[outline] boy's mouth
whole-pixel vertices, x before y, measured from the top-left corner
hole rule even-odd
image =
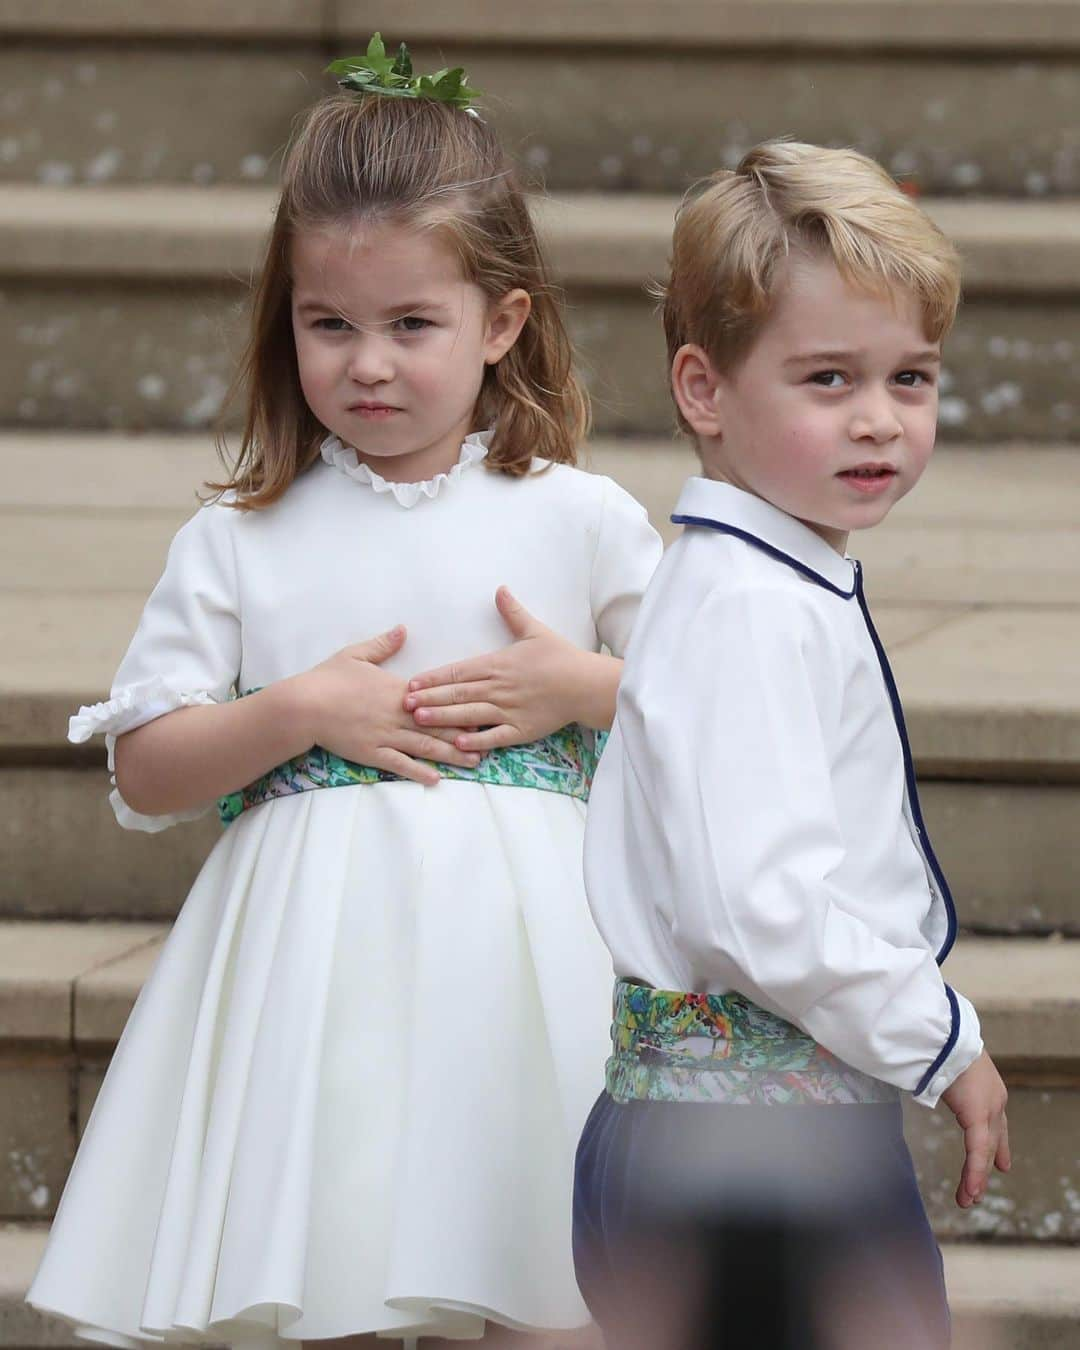
[[[893,481],[897,472],[894,466],[886,463],[869,463],[855,466],[836,475],[858,490],[867,493],[882,491]]]

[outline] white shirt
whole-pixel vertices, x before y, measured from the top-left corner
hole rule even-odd
[[[532,473],[518,479],[483,468],[490,432],[468,436],[457,465],[425,483],[391,483],[357,460],[356,452],[330,436],[318,460],[269,508],[245,513],[219,503],[199,510],[172,542],[164,575],[151,596],[106,702],[83,710],[71,720],[70,739],[80,742],[105,731],[111,763],[115,737],[186,704],[219,701],[307,670],[339,650],[403,623],[408,641],[381,669],[404,677],[507,645],[512,639],[493,601],[497,586],[505,584],[535,617],[586,651],[607,648],[621,657],[644,589],[660,557],[661,543],[640,505],[609,478],[535,460]],[[115,792],[111,800],[122,826],[154,831],[212,808],[211,802],[192,811],[157,817],[137,816]]]
[[[891,674],[866,610],[858,564],[840,555],[813,531],[767,502],[726,484],[692,477],[683,490],[673,520],[688,527],[667,553],[646,593],[627,655],[613,732],[593,786],[586,833],[586,884],[593,915],[612,953],[616,973],[660,988],[717,993],[735,990],[800,1027],[846,1063],[906,1090],[929,1107],[982,1050],[978,1019],[969,1002],[946,986],[938,968],[954,941],[956,922],[951,897],[923,827],[908,742]]]

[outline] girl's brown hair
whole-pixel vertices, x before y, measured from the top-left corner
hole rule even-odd
[[[477,427],[495,426],[485,465],[513,477],[527,473],[534,456],[571,465],[590,421],[587,395],[572,371],[572,353],[528,206],[509,162],[489,124],[465,110],[434,101],[341,93],[322,100],[305,113],[284,161],[281,195],[254,298],[251,334],[227,401],[243,396],[247,410],[239,447],[226,482],[207,484],[214,493],[233,492],[232,505],[255,510],[272,504],[317,457],[326,432],[306,404],[300,382],[291,319],[290,241],[299,231],[352,221],[438,230],[457,252],[465,278],[494,300],[517,287],[529,292],[533,308],[516,343],[497,364],[486,367],[474,417]],[[218,449],[228,464],[224,435],[218,434]]]

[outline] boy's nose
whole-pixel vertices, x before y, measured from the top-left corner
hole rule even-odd
[[[865,399],[853,413],[850,426],[850,435],[853,440],[870,440],[877,444],[883,444],[895,439],[903,433],[903,427],[891,403],[886,397]]]

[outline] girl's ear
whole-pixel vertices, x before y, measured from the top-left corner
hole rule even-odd
[[[722,434],[720,407],[721,380],[704,348],[688,343],[677,350],[672,364],[671,385],[674,398],[684,419],[698,436],[717,437]]]
[[[507,353],[517,340],[532,308],[531,296],[523,289],[518,288],[489,303],[487,332],[484,347],[484,362],[493,366]]]

